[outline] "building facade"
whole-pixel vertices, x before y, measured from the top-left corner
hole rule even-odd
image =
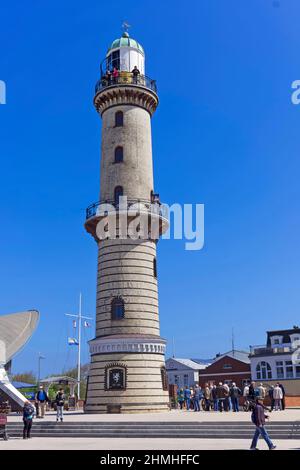
[[[207,364],[203,363],[202,364],[194,361],[190,359],[170,358],[166,360],[166,368],[168,379],[168,383],[171,385],[176,385],[180,388],[189,387],[193,387],[197,384],[199,384],[199,371],[206,369]]]
[[[220,382],[230,384],[234,381],[242,390],[245,385],[251,381],[251,371],[250,366],[249,353],[244,351],[233,350],[222,354],[218,354],[212,362],[211,364],[199,372],[199,382],[201,387],[204,387],[207,382],[210,385],[216,385]]]
[[[142,46],[125,32],[122,37],[113,42],[101,66],[101,77],[96,85],[94,105],[102,120],[101,172],[100,179],[100,200],[87,209],[85,228],[94,238],[98,246],[98,270],[96,316],[96,338],[90,342],[91,363],[86,398],[85,413],[133,413],[151,411],[164,411],[169,409],[168,389],[164,358],[166,343],[160,336],[159,321],[156,246],[159,237],[169,226],[160,209],[159,195],[154,193],[151,133],[151,118],[158,105],[158,98],[155,81],[145,75],[145,54]]]
[[[254,381],[260,381],[272,386],[278,382],[282,383],[286,391],[288,404],[300,404],[300,327],[294,327],[293,329],[269,331],[267,333],[267,340],[265,345],[255,346],[250,347],[251,374]]]

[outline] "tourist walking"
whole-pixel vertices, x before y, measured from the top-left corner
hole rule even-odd
[[[198,384],[196,384],[194,390],[194,394],[193,398],[194,402],[194,411],[200,411],[200,401],[202,397],[203,396],[202,391]]]
[[[277,411],[281,410],[281,403],[283,398],[283,394],[282,390],[279,385],[279,383],[278,382],[274,388],[273,393],[275,411]]]
[[[187,385],[184,391],[184,395],[185,403],[187,411],[191,410],[190,409],[191,395],[191,391]]]
[[[251,445],[250,450],[257,450],[257,443],[260,435],[264,439],[268,446],[270,450],[274,450],[276,447],[271,440],[265,428],[265,421],[269,417],[264,413],[265,408],[263,405],[263,400],[260,398],[258,398],[255,406],[253,412],[252,410],[251,419],[256,428]]]
[[[233,382],[230,391],[230,396],[232,404],[233,412],[238,412],[239,410],[239,398],[242,394],[242,393],[239,387],[236,386],[236,383]]]
[[[39,409],[37,416],[40,418],[44,418],[45,415],[45,411],[46,403],[50,401],[49,400],[48,396],[42,385],[39,388],[39,390],[36,395],[35,400]]]
[[[63,412],[65,400],[65,395],[63,389],[60,389],[57,394],[56,397],[55,402],[56,400],[57,413],[57,417],[56,421],[59,422],[59,419],[62,423],[63,421]]]
[[[177,400],[179,404],[181,411],[183,408],[184,403],[185,399],[184,396],[184,392],[183,388],[181,388],[177,390]]]
[[[24,425],[23,432],[23,439],[29,439],[30,437],[34,414],[35,414],[35,409],[33,405],[28,401],[26,401],[23,408],[23,421]]]

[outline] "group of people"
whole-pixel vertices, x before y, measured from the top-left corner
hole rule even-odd
[[[23,421],[24,425],[23,432],[23,439],[27,439],[31,437],[30,435],[34,417],[35,416],[38,418],[44,418],[46,405],[50,401],[46,392],[43,388],[43,386],[40,386],[38,391],[35,396],[35,406],[30,401],[26,401],[23,408]],[[56,407],[57,411],[56,422],[63,422],[63,411],[66,398],[65,394],[62,388],[57,392],[55,399]]]
[[[243,398],[243,404],[260,399],[264,400],[268,394],[271,404],[271,411],[285,410],[285,391],[283,385],[277,382],[276,386],[271,386],[268,392],[261,382],[257,387],[255,382],[245,386],[242,391],[233,381],[230,386],[226,383],[219,382],[218,385],[209,385],[208,383],[202,388],[197,384],[193,387],[178,388],[177,393],[177,402],[181,410],[185,409],[188,411],[193,410],[196,412],[201,410],[201,404],[204,411],[228,411],[239,412],[242,396]]]
[[[213,411],[227,411],[231,410],[235,412],[239,412],[239,397],[242,396],[242,392],[238,386],[233,382],[230,387],[229,385],[221,382],[217,385],[210,386],[207,383],[203,389],[197,384],[193,387],[187,387],[178,389],[177,394],[177,399],[180,409],[186,408],[188,411],[192,409],[195,411],[200,411],[200,405],[201,401],[205,411],[215,410]]]
[[[119,75],[120,77],[120,72],[118,68],[114,67],[111,72],[109,68],[102,77],[102,85],[105,86],[109,86],[112,84],[114,84],[118,83]],[[140,71],[137,66],[134,66],[133,70],[131,71],[132,77],[132,83],[136,84],[139,82],[140,72]]]
[[[276,410],[274,411],[285,410],[285,390],[283,385],[279,382],[274,386],[272,384],[267,392],[266,386],[265,388],[261,382],[257,387],[255,382],[251,382],[250,386],[246,385],[244,389],[243,394],[245,400],[254,400],[260,397],[263,401],[268,395],[270,401],[271,407],[271,411]]]

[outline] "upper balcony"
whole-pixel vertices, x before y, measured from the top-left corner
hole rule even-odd
[[[256,356],[267,356],[284,354],[293,353],[297,348],[296,346],[286,345],[281,344],[283,345],[278,344],[271,347],[267,347],[263,345],[250,346],[250,355],[251,357]]]
[[[102,227],[103,221],[105,219],[112,224],[111,226],[114,233],[110,233],[110,238],[114,238],[121,226],[126,227],[126,234],[131,238],[131,222],[135,219],[138,223],[139,229],[133,234],[136,235],[139,231],[139,238],[157,239],[169,229],[169,214],[168,207],[161,204],[158,194],[153,194],[151,200],[137,199],[128,199],[124,196],[120,197],[119,202],[112,200],[103,200],[90,205],[86,210],[86,218],[85,227],[88,232],[92,234],[97,241],[104,238],[99,236],[100,232],[97,231],[98,224],[101,222],[100,227]]]
[[[122,71],[118,71],[114,77],[113,73],[109,74],[107,72],[103,74],[96,84],[95,89],[95,95],[101,91],[108,88],[112,87],[121,86],[131,85],[146,88],[157,94],[157,88],[156,81],[152,79],[147,76],[139,74],[135,76],[132,72]]]

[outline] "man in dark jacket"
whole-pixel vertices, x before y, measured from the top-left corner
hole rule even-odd
[[[272,412],[274,408],[275,401],[273,396],[274,386],[272,385],[269,390],[268,392],[270,400],[271,405],[271,409],[270,411]]]
[[[233,410],[234,412],[238,412],[239,410],[239,397],[240,397],[242,393],[239,387],[238,388],[234,382],[233,382],[231,387],[230,390],[230,394]]]
[[[280,382],[279,384],[280,389],[281,387],[282,392],[281,407],[282,410],[285,410],[285,391],[284,387]]]
[[[249,387],[249,392],[248,397],[253,400],[255,399],[255,382],[251,382],[250,386]]]
[[[63,423],[63,413],[64,405],[66,398],[63,390],[61,387],[58,392],[55,399],[56,403],[57,411],[57,417],[56,421],[58,422],[60,418],[61,423],[62,421]]]
[[[28,401],[26,401],[23,408],[23,421],[24,425],[23,434],[23,439],[27,439],[30,438],[30,434],[35,410],[31,403]]]
[[[220,412],[225,411],[225,401],[227,397],[227,393],[221,381],[216,388],[216,396],[218,401],[219,409]]]
[[[133,79],[133,83],[137,84],[139,79],[140,73],[140,72],[136,65],[135,65],[133,70],[132,71]]]
[[[44,418],[45,414],[45,411],[46,403],[50,401],[49,400],[48,396],[42,385],[39,388],[39,390],[36,395],[35,400],[35,401],[38,405],[39,411],[39,413],[37,413],[38,417],[43,418]]]
[[[270,450],[274,450],[276,447],[272,442],[265,428],[265,419],[268,419],[268,416],[264,413],[265,408],[263,405],[263,399],[257,399],[255,407],[251,415],[252,421],[256,428],[251,445],[250,450],[258,450],[256,446],[258,441],[260,434],[267,444]]]

